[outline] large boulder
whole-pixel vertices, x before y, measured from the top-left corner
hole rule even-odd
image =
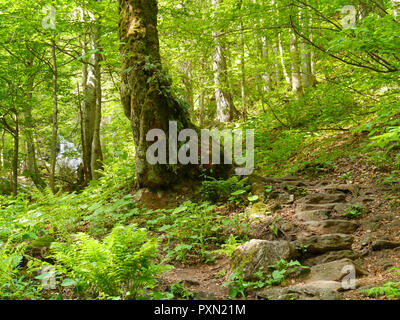
[[[329,234],[327,235],[318,235],[299,239],[293,242],[294,246],[298,248],[304,249],[308,254],[322,254],[331,251],[350,250],[354,241],[353,237],[349,235],[339,234]]]
[[[243,271],[243,277],[245,281],[250,281],[258,279],[256,275],[257,272],[261,272],[266,274],[272,271],[269,267],[282,259],[289,261],[296,257],[296,251],[290,242],[286,241],[251,240],[251,241],[244,244],[238,247],[233,254],[230,262],[232,271],[238,269]]]

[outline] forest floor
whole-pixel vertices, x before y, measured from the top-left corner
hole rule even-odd
[[[397,276],[387,271],[400,265],[400,200],[398,189],[392,186],[386,186],[379,184],[380,178],[387,176],[374,166],[369,165],[360,159],[343,158],[338,160],[334,170],[329,170],[318,177],[311,177],[307,174],[289,178],[275,179],[262,178],[262,186],[253,186],[253,192],[257,194],[257,187],[261,190],[265,189],[265,185],[271,184],[277,192],[275,198],[265,202],[268,210],[272,212],[273,221],[279,221],[277,225],[281,233],[277,236],[273,234],[270,229],[271,219],[255,224],[255,229],[251,238],[266,240],[293,240],[310,237],[320,234],[337,233],[317,230],[305,230],[301,221],[296,218],[296,214],[307,194],[319,194],[325,192],[330,193],[326,188],[335,194],[342,192],[345,197],[342,205],[361,206],[367,210],[362,214],[348,221],[357,225],[356,230],[350,234],[355,238],[351,248],[356,256],[355,262],[367,274],[357,278],[357,289],[344,292],[341,298],[351,300],[373,299],[360,292],[360,290],[381,285],[390,281],[399,281]],[[228,299],[229,291],[227,287],[222,285],[226,282],[225,276],[229,269],[229,259],[221,257],[212,264],[207,264],[187,266],[178,265],[163,277],[163,284],[182,283],[187,290],[194,293],[199,299]],[[304,285],[302,280],[291,279],[283,286]],[[266,298],[253,295],[246,298],[250,299]],[[247,210],[252,213],[252,206],[248,206]],[[331,219],[343,219],[337,215]],[[300,190],[304,190],[299,194],[295,193]]]

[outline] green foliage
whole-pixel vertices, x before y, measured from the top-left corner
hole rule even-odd
[[[343,213],[343,216],[350,219],[356,219],[367,213],[368,213],[368,211],[364,206],[358,205],[354,205],[354,206]]]
[[[172,283],[170,290],[174,297],[179,299],[186,300],[190,300],[194,299],[194,294],[186,289],[184,287],[182,283],[174,283],[173,285]]]
[[[157,264],[158,250],[158,241],[154,239],[149,239],[145,229],[138,229],[135,224],[127,227],[118,226],[113,229],[111,233],[101,241],[94,239],[83,233],[77,234],[71,243],[53,243],[51,247],[55,258],[66,267],[67,274],[77,282],[78,293],[92,295],[96,298],[106,298],[137,299],[151,297],[151,290],[155,288],[158,275],[168,270],[168,266]]]
[[[210,201],[214,203],[227,201],[231,203],[246,201],[245,197],[247,194],[250,188],[247,184],[247,179],[242,179],[237,176],[235,176],[227,180],[217,180],[213,178],[209,178],[209,180],[202,182],[202,192],[203,200]]]
[[[230,258],[233,254],[236,249],[241,245],[241,242],[237,242],[236,238],[232,233],[231,236],[229,238],[226,242],[226,243],[221,245],[221,249],[214,251],[214,253],[219,254],[225,255]]]
[[[359,292],[366,294],[367,296],[377,298],[383,296],[391,299],[395,299],[400,300],[400,283],[391,282],[387,282],[382,286],[375,287],[368,289],[362,290]]]
[[[9,243],[0,246],[0,300],[13,300],[30,299],[35,300],[41,298],[41,293],[42,289],[39,282],[32,277],[34,276],[40,268],[41,264],[35,261],[29,261],[26,269],[23,271],[21,266],[23,259],[24,250],[23,246],[12,248]]]
[[[258,280],[249,282],[250,281],[244,281],[242,271],[240,270],[236,270],[229,276],[228,280],[224,284],[224,286],[228,286],[230,293],[230,298],[233,299],[239,296],[244,297],[246,296],[246,290],[258,289],[267,288],[274,286],[278,286],[284,283],[288,276],[294,273],[300,269],[307,269],[308,267],[303,266],[297,261],[292,261],[288,262],[282,259],[275,264],[270,266],[271,272],[270,274],[257,273]]]
[[[191,202],[186,202],[177,209],[156,211],[156,218],[148,220],[146,224],[148,228],[162,234],[162,238],[168,242],[166,259],[175,260],[185,263],[200,260],[204,262],[209,262],[213,260],[212,254],[209,250],[210,246],[214,245],[223,241],[221,218],[216,211],[216,207],[207,203],[199,205]]]

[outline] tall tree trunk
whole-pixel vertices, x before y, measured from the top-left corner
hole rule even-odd
[[[58,127],[58,100],[57,96],[58,76],[58,72],[56,52],[56,43],[54,38],[52,41],[52,70],[53,76],[52,80],[53,90],[52,94],[53,98],[53,104],[52,127],[52,131],[51,152],[51,156],[50,179],[50,187],[54,194],[56,190],[55,181],[56,161],[57,155],[57,149]]]
[[[169,186],[175,183],[185,174],[186,178],[190,178],[190,173],[194,172],[192,166],[178,166],[175,161],[170,161],[170,164],[150,164],[146,159],[147,150],[152,143],[145,140],[149,130],[157,128],[163,130],[168,138],[169,130],[169,121],[176,121],[179,128],[195,128],[190,121],[187,111],[179,100],[172,96],[169,89],[170,84],[162,69],[159,48],[159,40],[157,26],[157,17],[158,9],[156,0],[119,0],[119,11],[120,15],[119,26],[119,35],[121,43],[122,68],[121,98],[125,113],[130,120],[134,139],[136,146],[136,174],[138,185],[142,187],[156,188]],[[174,153],[170,152],[169,157]]]
[[[292,88],[292,81],[291,77],[288,72],[287,69],[285,62],[285,58],[284,55],[282,37],[280,32],[278,35],[278,44],[280,55],[280,57],[282,69],[283,74],[286,81],[290,88]]]
[[[94,69],[95,93],[96,99],[94,119],[93,138],[91,149],[91,162],[92,178],[96,181],[99,177],[99,171],[103,169],[103,155],[101,146],[100,135],[100,130],[102,115],[102,98],[101,75],[101,69],[100,62],[102,58],[100,53],[94,53],[94,62],[95,60]],[[96,26],[93,32],[93,46],[98,50],[98,39],[99,33],[98,26]]]
[[[18,177],[19,157],[19,121],[18,116],[16,113],[14,118],[15,124],[15,129],[13,133],[14,143],[13,159],[12,166],[12,192],[14,196],[17,196],[18,192]]]
[[[311,87],[315,85],[315,77],[313,73],[312,60],[312,49],[310,45],[306,43],[305,39],[301,39],[300,43],[301,53],[301,69],[303,88],[307,88]],[[304,9],[301,13],[300,21],[304,30],[304,34],[307,38],[311,38],[311,20],[306,16]]]
[[[241,88],[242,108],[242,112],[244,121],[247,121],[247,117],[246,96],[246,84],[245,63],[245,47],[244,32],[244,28],[243,19],[241,16],[240,25],[240,35],[241,67]],[[241,6],[243,6],[243,2],[241,0]]]
[[[300,59],[299,51],[298,38],[294,31],[291,29],[290,40],[290,46],[291,62],[292,84],[292,90],[295,95],[299,98],[304,95],[301,76]],[[296,23],[298,20],[298,16],[299,12],[298,12],[297,8],[292,8],[291,15],[292,13],[292,18]]]
[[[33,72],[28,77],[26,88],[26,95],[27,103],[24,109],[24,118],[25,122],[24,135],[26,140],[27,154],[27,164],[28,174],[31,179],[35,185],[39,188],[44,188],[45,184],[40,175],[37,164],[34,137],[34,133],[32,111],[32,100],[35,76]],[[28,61],[28,67],[33,67],[33,61]]]
[[[83,137],[82,144],[82,157],[86,183],[91,180],[98,178],[98,170],[102,169],[103,156],[102,153],[100,135],[102,90],[101,89],[101,66],[100,68],[101,54],[98,52],[90,54],[89,58],[85,57],[82,61],[82,86],[83,90],[82,117]],[[89,50],[98,50],[99,27],[95,18],[90,12],[89,14],[92,25],[88,34],[84,29],[82,43],[82,55],[87,57]],[[85,21],[85,13],[82,9],[81,14],[83,24]]]
[[[225,52],[225,47],[222,40],[220,39],[221,33],[220,31],[214,31],[212,34],[214,41],[215,47],[215,51],[213,59],[214,82],[215,88],[215,94],[217,106],[217,115],[216,120],[220,122],[230,122],[233,120],[234,116],[236,110],[234,106],[232,97],[229,88],[227,66],[227,62]],[[217,10],[222,0],[212,0],[213,9]]]

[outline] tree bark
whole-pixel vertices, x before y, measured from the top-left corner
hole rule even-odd
[[[119,0],[119,11],[120,15],[119,28],[119,36],[122,44],[120,48],[122,60],[121,98],[125,113],[130,120],[136,148],[136,174],[138,186],[153,188],[167,187],[176,183],[184,175],[185,179],[189,179],[193,170],[192,166],[180,166],[176,164],[161,164],[151,165],[146,159],[147,148],[153,143],[146,141],[146,135],[150,129],[160,129],[169,135],[169,121],[176,121],[179,128],[194,128],[194,125],[190,122],[185,103],[175,98],[171,93],[170,88],[171,84],[169,78],[162,69],[159,48],[159,40],[157,28],[157,17],[158,9],[156,0]]]
[[[12,192],[14,196],[17,196],[18,192],[18,177],[19,157],[19,121],[18,116],[16,113],[14,118],[15,124],[15,128],[12,135],[14,139],[13,162],[12,160]]]
[[[220,40],[221,32],[219,31],[214,31],[212,34],[214,41],[215,47],[215,51],[213,59],[214,82],[215,88],[215,94],[217,106],[217,113],[216,120],[220,122],[230,122],[233,120],[235,113],[235,108],[231,94],[229,91],[228,75],[227,70],[227,62],[225,52],[225,47],[221,39]],[[212,5],[214,9],[218,9],[221,2],[221,0],[212,0]]]
[[[294,30],[291,30],[290,41],[291,66],[292,80],[292,90],[295,95],[299,98],[305,95],[303,89],[301,76],[300,59],[299,51],[298,38]],[[298,21],[298,14],[299,14],[297,9],[293,8],[292,12],[292,16],[293,20]]]
[[[50,187],[54,194],[56,192],[55,179],[56,164],[57,152],[58,125],[58,104],[57,93],[58,77],[58,73],[56,53],[56,43],[54,38],[52,41],[52,72],[53,76],[52,80],[53,90],[52,91],[53,101],[52,129],[51,154],[50,180]]]
[[[307,44],[305,40],[301,39],[300,43],[301,59],[301,69],[303,88],[307,88],[311,87],[315,85],[315,77],[313,73],[312,60],[312,49],[309,44]],[[307,38],[311,37],[311,19],[305,15],[304,10],[301,13],[300,21],[303,27],[304,33]]]
[[[98,171],[102,169],[103,156],[102,152],[100,134],[101,112],[102,107],[101,70],[100,63],[102,55],[98,52],[90,54],[89,59],[85,58],[82,61],[82,86],[83,90],[82,127],[82,157],[86,183],[94,179],[98,179]],[[82,44],[82,55],[86,56],[89,50],[99,50],[98,42],[99,32],[97,22],[94,16],[89,13],[91,23],[93,24],[90,28],[89,37],[84,29]],[[85,21],[85,12],[82,10],[81,14],[83,24]]]
[[[39,188],[44,188],[45,184],[39,172],[36,159],[36,151],[33,132],[34,132],[33,124],[32,109],[32,100],[34,84],[35,75],[31,73],[28,77],[26,88],[26,96],[27,102],[26,106],[24,110],[24,118],[25,122],[24,135],[26,140],[27,154],[27,159],[28,175],[35,185]],[[28,64],[29,68],[33,66],[33,61],[29,61]]]

